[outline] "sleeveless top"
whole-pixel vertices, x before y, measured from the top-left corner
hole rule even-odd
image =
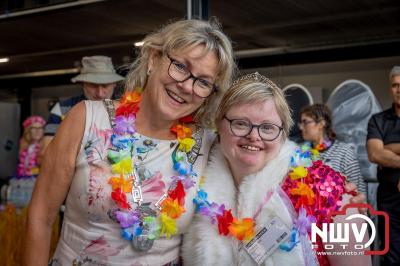
[[[186,191],[185,206],[185,213],[177,221],[178,234],[168,239],[161,237],[154,241],[153,247],[148,252],[139,252],[133,249],[130,242],[122,238],[119,224],[111,219],[109,214],[117,207],[111,198],[111,187],[108,183],[108,179],[112,176],[110,165],[107,158],[107,150],[111,147],[110,138],[112,131],[107,111],[102,101],[85,101],[86,109],[86,118],[84,135],[76,163],[75,173],[67,196],[65,212],[61,235],[55,254],[50,264],[55,265],[163,265],[178,258],[181,239],[181,234],[185,232],[194,214],[194,207],[192,201],[196,192],[196,185]],[[153,139],[136,133],[135,135],[139,140],[134,143],[137,151],[135,162],[140,161],[144,164],[147,178],[142,183],[143,202],[152,202],[152,206],[166,192],[172,181],[170,177],[175,175],[172,163],[171,156],[178,143],[176,140],[163,140]],[[198,155],[193,167],[197,175],[195,182],[200,177],[208,158],[208,154],[215,135],[209,131],[200,129],[192,135],[199,147]]]

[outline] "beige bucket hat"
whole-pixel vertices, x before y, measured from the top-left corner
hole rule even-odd
[[[96,84],[105,84],[112,83],[124,80],[124,77],[117,74],[115,70],[110,57],[104,56],[93,56],[89,57],[82,57],[82,67],[79,75],[76,76],[71,79],[72,83],[79,82],[88,82]]]

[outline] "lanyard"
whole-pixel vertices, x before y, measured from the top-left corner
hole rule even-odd
[[[274,192],[270,190],[271,191],[268,191],[264,198],[262,202],[257,209],[254,215],[253,216],[253,217],[254,222],[259,215],[260,215],[261,211],[266,204],[267,204],[271,197],[274,193]]]

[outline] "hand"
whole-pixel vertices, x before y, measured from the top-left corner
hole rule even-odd
[[[353,196],[350,199],[350,203],[366,203],[366,197],[364,193],[359,193],[355,184],[350,182],[345,185],[346,194],[347,193]],[[364,214],[367,212],[367,208],[360,208],[358,209],[360,213]]]

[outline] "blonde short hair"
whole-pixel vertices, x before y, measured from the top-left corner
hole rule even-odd
[[[228,89],[227,93],[225,94],[217,111],[216,117],[214,125],[217,128],[225,115],[232,107],[243,104],[263,102],[269,100],[273,100],[274,102],[279,116],[282,121],[283,132],[283,136],[282,140],[286,140],[288,136],[293,123],[290,109],[282,91],[277,85],[267,78],[256,72],[248,75],[243,76],[233,83],[232,87]]]
[[[127,77],[126,86],[126,90],[131,90],[136,87],[140,87],[144,88],[146,84],[149,59],[153,52],[157,52],[161,55],[169,54],[172,51],[191,49],[199,45],[203,45],[205,49],[204,52],[214,52],[218,60],[218,71],[215,84],[218,88],[218,92],[209,96],[195,114],[195,121],[207,127],[210,123],[210,118],[215,114],[215,110],[220,99],[226,90],[231,85],[232,79],[236,70],[236,65],[233,58],[233,51],[231,43],[227,36],[221,30],[220,24],[214,19],[212,21],[192,20],[181,20],[169,24],[157,31],[146,36],[143,41],[144,43],[137,58],[131,66]]]

